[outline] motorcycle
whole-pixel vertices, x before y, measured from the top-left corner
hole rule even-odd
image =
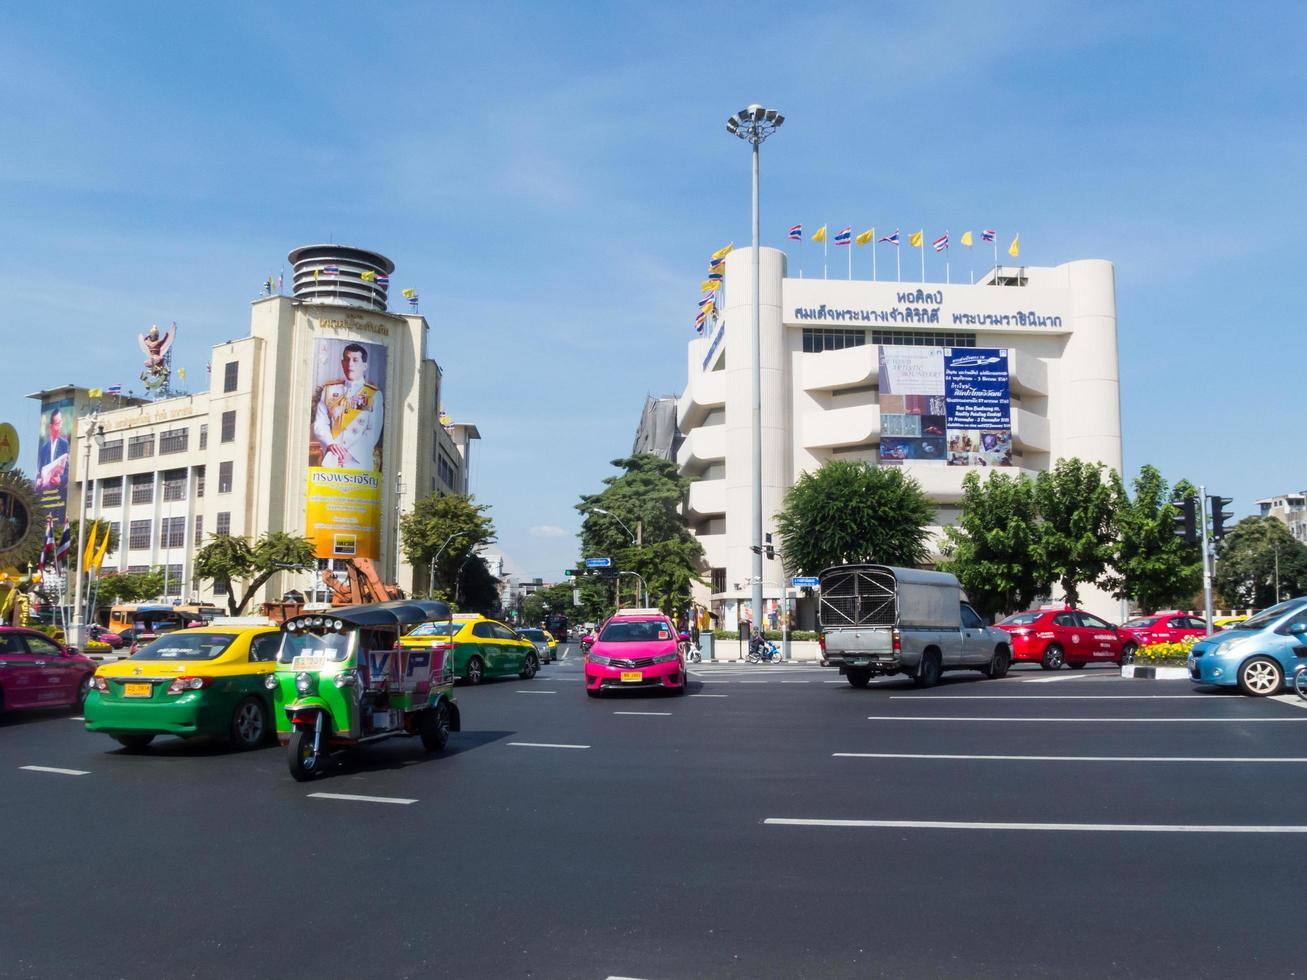
[[[748,662],[755,663],[761,662],[774,663],[783,662],[783,657],[780,650],[773,641],[767,640],[760,633],[756,633],[749,646],[747,657]]]

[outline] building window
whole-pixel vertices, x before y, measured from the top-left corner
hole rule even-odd
[[[120,462],[123,458],[123,441],[121,438],[116,440],[107,441],[100,446],[98,453],[98,463]]]
[[[129,527],[129,549],[136,550],[149,549],[151,541],[151,520],[141,520],[131,521]]]
[[[152,503],[154,498],[154,474],[150,473],[137,474],[130,477],[131,485],[130,501],[133,505]]]
[[[180,590],[183,583],[182,574],[182,566],[179,564],[169,564],[166,568],[170,594],[180,594]]]
[[[132,436],[128,437],[128,460],[134,460],[153,456],[155,451],[154,442],[155,437],[153,433]]]
[[[194,527],[193,544],[196,548],[201,544],[203,537],[203,514],[196,514],[194,520]]]
[[[110,537],[120,539],[121,531],[121,522],[114,521],[109,523],[110,533]]]
[[[205,467],[196,467],[196,494],[197,498],[203,498],[205,490]]]
[[[711,571],[711,588],[713,593],[718,594],[726,592],[726,568],[713,568]]]
[[[230,512],[220,512],[217,514],[216,527],[216,534],[220,536],[226,536],[230,534],[231,515]]]
[[[187,471],[183,469],[166,471],[162,474],[163,494],[163,501],[181,501],[186,499],[186,489]]]
[[[122,478],[101,482],[101,506],[106,508],[121,506],[123,493],[123,483]]]
[[[835,350],[858,346],[863,346],[867,343],[865,330],[857,329],[815,328],[803,327],[802,348],[805,353],[816,353],[828,350]]]
[[[149,566],[145,565],[129,565],[125,571],[129,574],[139,574],[149,572]]]
[[[236,392],[238,381],[239,362],[235,361],[231,361],[226,364],[224,370],[224,384],[223,389],[224,393]]]
[[[236,421],[236,413],[234,409],[223,413],[221,419],[221,430],[220,441],[223,443],[229,443],[235,441]]]
[[[450,463],[442,451],[437,460],[438,474],[439,480],[452,489],[457,489],[456,478],[456,470],[452,463]]]
[[[945,332],[922,330],[892,330],[873,330],[872,343],[877,345],[898,346],[926,346],[976,348],[976,333]]]
[[[186,427],[163,431],[159,437],[159,455],[182,452],[187,451],[189,431]]]
[[[218,489],[218,493],[222,494],[231,492],[233,483],[233,461],[220,462],[219,472]]]
[[[201,451],[207,448],[207,442],[208,428],[207,424],[201,424],[199,428],[199,436],[198,447]]]
[[[97,578],[105,578],[116,575],[118,572],[117,566],[107,565],[103,565],[97,574]]]
[[[185,547],[185,517],[166,517],[160,520],[160,547],[168,549]]]

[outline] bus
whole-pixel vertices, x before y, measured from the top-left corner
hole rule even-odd
[[[546,628],[551,635],[562,644],[568,641],[568,621],[565,615],[555,612],[548,615],[546,619]]]
[[[185,628],[193,622],[209,623],[219,612],[218,606],[206,604],[124,603],[114,605],[109,609],[107,627],[112,632],[122,635],[130,634],[127,639],[145,643],[163,633]]]

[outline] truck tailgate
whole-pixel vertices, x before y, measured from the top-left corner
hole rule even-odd
[[[832,655],[893,656],[893,629],[881,627],[847,627],[824,630],[826,655],[829,659]]]

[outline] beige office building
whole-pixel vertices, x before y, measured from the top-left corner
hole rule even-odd
[[[415,572],[397,553],[397,515],[430,493],[464,493],[476,426],[454,423],[443,413],[441,368],[432,355],[427,319],[418,314],[395,314],[386,309],[387,282],[394,265],[379,253],[331,244],[292,251],[294,295],[271,295],[252,303],[249,336],[212,347],[205,391],[147,399],[90,396],[87,388],[72,386],[32,394],[45,405],[72,402],[77,425],[64,424],[70,443],[67,513],[74,520],[82,514],[82,487],[88,484],[87,516],[111,521],[122,537],[117,555],[105,561],[103,572],[165,568],[169,597],[213,599],[212,583],[195,581],[191,562],[197,546],[217,533],[256,537],[274,530],[306,535],[319,544],[320,567],[339,566],[349,555],[373,558],[384,577],[410,591],[426,587],[424,568]],[[319,573],[286,573],[273,577],[259,598],[276,598],[292,588],[325,598]],[[186,344],[184,326],[176,343]]]

